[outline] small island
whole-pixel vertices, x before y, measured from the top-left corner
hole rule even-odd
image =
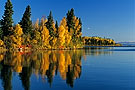
[[[116,44],[114,40],[113,39],[97,37],[88,37],[86,36],[82,37],[82,23],[81,19],[74,15],[74,9],[69,10],[65,18],[64,16],[59,25],[56,19],[56,22],[54,21],[53,16],[51,10],[49,15],[47,18],[43,17],[41,19],[37,19],[37,21],[33,23],[32,24],[31,15],[31,8],[29,5],[27,6],[22,18],[18,24],[14,24],[13,21],[12,16],[14,11],[13,10],[13,6],[10,0],[7,0],[6,4],[5,5],[5,9],[3,17],[0,21],[0,49],[3,50],[27,50],[35,49],[36,50],[48,50],[48,49],[52,50],[59,49],[57,50],[73,49],[77,49],[82,48],[86,45],[93,46],[120,46],[120,44]]]

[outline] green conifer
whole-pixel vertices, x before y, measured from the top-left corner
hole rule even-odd
[[[12,30],[13,22],[12,16],[13,14],[13,6],[11,2],[11,0],[7,0],[7,2],[5,4],[5,8],[4,15],[2,17],[1,23],[1,27],[2,31],[0,31],[1,33],[2,38],[3,36],[7,36],[13,33],[12,32],[13,28]]]
[[[49,31],[50,36],[53,37],[55,36],[53,25],[54,23],[53,18],[51,10],[50,13],[48,17],[48,21],[46,22],[46,26]]]
[[[67,15],[67,19],[66,17],[67,21],[68,31],[70,32],[71,27],[74,31],[74,27],[75,25],[73,21],[75,15],[74,14],[74,9],[73,8],[69,11],[68,11]]]
[[[31,9],[29,5],[26,7],[26,9],[23,15],[22,19],[19,24],[20,24],[23,29],[24,34],[30,34],[31,36],[32,31],[32,27],[31,14]]]
[[[56,37],[58,37],[58,24],[57,20],[55,24],[56,32]]]

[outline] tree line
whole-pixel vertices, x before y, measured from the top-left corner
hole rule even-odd
[[[5,10],[1,20],[0,21],[0,47],[10,48],[15,49],[23,46],[28,47],[32,47],[40,49],[57,49],[57,48],[61,49],[68,48],[78,48],[82,46],[81,35],[82,37],[82,23],[80,18],[76,17],[74,13],[74,9],[69,10],[65,18],[64,16],[59,25],[57,21],[55,23],[51,10],[49,16],[46,18],[41,18],[41,20],[37,19],[38,20],[34,23],[32,23],[31,16],[31,8],[29,5],[27,6],[22,18],[18,24],[14,25],[13,24],[13,20],[12,16],[14,11],[13,10],[13,6],[11,2],[11,0],[7,0],[7,1],[5,4]]]
[[[106,45],[104,46],[113,45],[119,45],[117,44],[116,44],[114,40],[109,38],[95,37],[82,37],[83,41],[84,44],[87,45],[91,45],[96,46],[94,45],[99,46],[101,46]]]
[[[75,16],[73,8],[67,12],[66,17],[63,17],[63,18],[59,24],[58,23],[56,19],[56,23],[53,17],[51,10],[50,13],[48,17],[47,18],[43,17],[40,19],[36,19],[38,20],[34,23],[32,23],[31,16],[31,7],[28,5],[26,8],[22,18],[18,24],[14,25],[13,26],[14,22],[12,16],[14,12],[13,10],[13,6],[11,0],[7,0],[7,1],[5,4],[5,8],[4,13],[1,20],[0,21],[0,47],[2,47],[8,49],[28,48],[43,49],[67,49],[80,48],[84,45],[116,45],[114,40],[105,38],[97,37],[82,37],[82,23],[81,19],[76,16]]]

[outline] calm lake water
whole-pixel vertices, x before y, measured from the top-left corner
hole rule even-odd
[[[56,51],[45,51],[29,52],[25,53],[21,52],[0,52],[0,90],[135,90],[135,47],[90,47],[84,50],[78,50]]]

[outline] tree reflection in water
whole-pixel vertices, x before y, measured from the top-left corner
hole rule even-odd
[[[54,76],[59,72],[62,79],[65,80],[68,85],[72,87],[74,86],[74,80],[80,77],[81,76],[81,72],[82,64],[81,62],[82,56],[85,60],[87,54],[88,55],[93,55],[106,54],[105,52],[96,50],[94,53],[91,49],[88,49],[84,50],[75,50],[57,51],[58,50],[50,51],[45,51],[27,52],[1,52],[0,55],[0,78],[2,81],[2,83],[4,90],[12,90],[12,82],[11,84],[12,78],[12,73],[14,72],[18,73],[18,77],[19,76],[23,86],[25,90],[30,90],[30,79],[32,74],[34,74],[38,77],[40,75],[41,75],[43,80],[48,80],[46,81],[50,84],[50,88],[53,82]]]

